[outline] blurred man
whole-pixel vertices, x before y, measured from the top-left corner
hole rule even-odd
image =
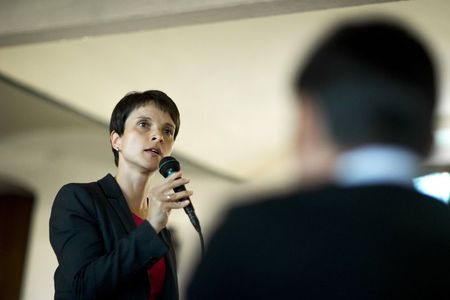
[[[261,200],[257,203],[233,209],[213,237],[188,289],[188,299],[441,299],[450,297],[450,214],[445,204],[416,192],[411,181],[417,170],[421,159],[427,155],[432,144],[433,114],[436,102],[436,76],[431,57],[420,40],[401,26],[385,21],[371,21],[344,24],[325,38],[312,53],[307,62],[299,71],[294,84],[299,102],[299,131],[301,142],[299,155],[302,160],[314,160],[314,154],[327,152],[336,159],[331,169],[311,172],[333,178],[332,182]]]

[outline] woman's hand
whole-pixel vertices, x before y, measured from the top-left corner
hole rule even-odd
[[[182,177],[182,172],[180,171],[171,175],[164,179],[163,183],[155,187],[151,190],[148,198],[149,200],[149,212],[147,219],[158,234],[164,228],[168,221],[168,217],[172,209],[178,209],[186,207],[189,203],[189,200],[179,201],[182,199],[190,197],[193,193],[192,191],[181,191],[174,194],[173,189],[179,186],[187,184],[189,180]]]

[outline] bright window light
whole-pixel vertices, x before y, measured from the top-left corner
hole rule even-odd
[[[450,174],[446,172],[440,173],[434,173],[416,178],[413,180],[415,186],[418,191],[430,196],[434,197],[446,203],[449,203],[450,193]]]

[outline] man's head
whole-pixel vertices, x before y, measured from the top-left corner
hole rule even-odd
[[[437,96],[436,77],[432,59],[420,40],[402,27],[385,21],[371,21],[344,25],[333,32],[319,44],[295,78],[295,89],[301,98],[314,104],[321,113],[330,139],[340,149],[347,149],[368,144],[388,144],[406,147],[421,155],[426,155],[432,143],[433,115]]]
[[[123,135],[127,118],[133,111],[147,104],[151,104],[160,110],[169,114],[175,125],[174,139],[177,136],[180,125],[180,117],[178,109],[176,105],[171,98],[161,91],[155,90],[151,90],[143,92],[131,92],[124,96],[116,105],[112,113],[110,121],[110,133],[115,132],[120,136]],[[114,155],[115,164],[118,165],[119,156],[117,150],[112,147],[112,151]]]

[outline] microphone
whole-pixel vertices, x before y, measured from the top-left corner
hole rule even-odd
[[[169,156],[163,158],[160,162],[159,167],[159,171],[162,176],[167,177],[176,172],[180,171],[180,165],[178,161],[174,158]],[[194,208],[191,201],[184,209],[196,231],[201,233],[201,229],[199,221],[195,213]],[[186,189],[184,185],[180,185],[182,186],[175,187],[174,190],[176,192],[185,191]],[[187,197],[179,201],[187,200],[191,200]]]

